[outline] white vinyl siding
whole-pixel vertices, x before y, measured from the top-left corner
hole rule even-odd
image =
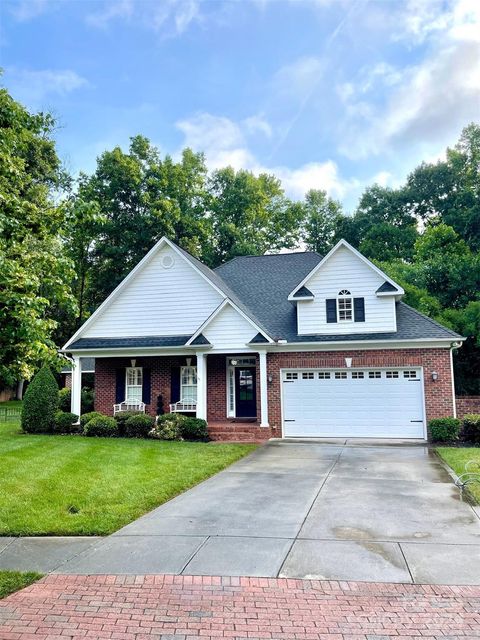
[[[201,323],[209,317],[224,298],[183,258],[166,245],[135,276],[131,281],[82,334],[81,337],[108,337],[192,335]],[[167,256],[173,257],[175,263],[167,269],[162,265],[162,259]]]
[[[205,328],[202,333],[213,346],[215,348],[243,348],[259,331],[228,303],[209,324]]]
[[[394,297],[377,297],[375,292],[385,280],[346,247],[340,247],[320,269],[305,284],[314,295],[315,299],[311,301],[299,301],[297,305],[298,335],[392,332],[396,330]],[[349,290],[352,298],[363,297],[365,304],[365,322],[346,322],[326,323],[326,299],[336,299],[341,289]]]
[[[366,369],[358,371],[346,369],[339,371],[287,371],[282,373],[283,437],[303,437],[418,438],[425,438],[424,426],[423,383],[420,369],[409,371],[409,377],[404,377],[401,370]]]

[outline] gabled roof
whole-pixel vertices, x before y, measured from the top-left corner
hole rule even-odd
[[[453,340],[462,339],[458,334],[444,327],[402,302],[397,302],[397,332],[326,335],[297,335],[297,319],[295,301],[288,301],[289,293],[323,260],[319,254],[311,252],[274,255],[237,257],[214,270],[246,304],[269,330],[269,334],[276,339],[285,339],[289,343],[323,343],[332,342],[416,340],[426,339]]]
[[[307,287],[303,286],[295,292],[292,297],[296,299],[314,299],[314,295]]]
[[[376,294],[383,293],[396,293],[396,294],[400,293],[398,290],[391,282],[386,281],[376,290]]]
[[[211,344],[208,340],[203,334],[199,334],[199,335],[195,337],[196,338],[189,343],[192,345],[209,345]]]
[[[291,300],[295,299],[295,295],[301,288],[305,286],[315,273],[326,264],[331,257],[341,248],[344,247],[350,251],[389,283],[397,289],[399,295],[404,294],[404,290],[396,283],[364,256],[346,241],[342,239],[333,247],[303,279],[290,293],[288,297]]]

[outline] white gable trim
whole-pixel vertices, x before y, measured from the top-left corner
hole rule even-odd
[[[225,299],[227,295],[222,291],[200,270],[190,261],[183,254],[174,243],[164,236],[160,239],[144,257],[131,271],[77,331],[67,342],[62,349],[62,351],[68,350],[69,345],[81,336],[85,329],[90,326],[99,315],[104,312],[107,308],[126,286],[136,275],[136,274],[148,264],[161,248],[167,245],[206,281]]]
[[[404,295],[404,289],[377,267],[344,239],[341,239],[307,275],[295,288],[288,296],[289,301],[300,300],[293,297],[298,290],[307,283],[314,274],[336,253],[339,248],[344,247],[351,251],[356,256],[379,275],[396,288],[397,292],[392,292],[386,295]]]
[[[249,317],[228,298],[225,298],[222,302],[207,319],[203,322],[192,336],[187,342],[185,346],[193,345],[192,343],[205,329],[228,304],[247,321],[251,324],[253,329],[264,336],[272,345],[274,341]]]

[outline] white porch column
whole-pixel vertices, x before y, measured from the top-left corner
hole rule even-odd
[[[207,354],[203,352],[196,353],[197,359],[197,398],[196,417],[202,419],[207,420]]]
[[[71,386],[71,412],[79,416],[80,416],[81,412],[81,359],[77,356],[73,356],[73,364]]]
[[[268,390],[267,383],[268,385],[267,376],[267,356],[266,351],[259,351],[259,362],[260,384],[260,398],[261,420],[260,427],[269,427],[268,412]]]

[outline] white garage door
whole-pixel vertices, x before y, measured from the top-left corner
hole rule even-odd
[[[424,438],[424,418],[421,369],[395,369],[290,370],[282,372],[283,414],[284,437],[361,437],[394,438]]]

